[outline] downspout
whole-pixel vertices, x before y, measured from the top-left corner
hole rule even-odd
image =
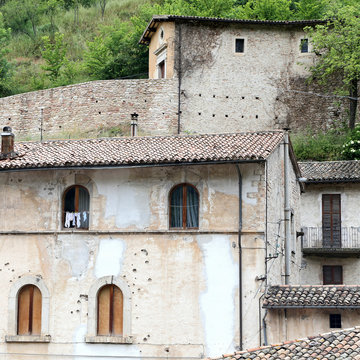
[[[181,86],[182,68],[181,51],[182,39],[181,24],[179,24],[179,28],[178,45],[178,119],[177,130],[177,134],[180,134],[181,128]]]
[[[290,222],[291,214],[289,192],[289,138],[288,129],[283,129],[285,130],[284,137],[284,204],[285,226],[285,285],[289,285],[290,275],[290,269],[291,247],[290,241],[291,233]]]
[[[239,351],[243,350],[243,330],[242,321],[243,317],[242,298],[242,242],[241,238],[242,226],[242,176],[240,170],[239,165],[236,165],[237,172],[238,176],[238,180],[239,202],[239,214],[238,233],[238,237],[239,259]]]

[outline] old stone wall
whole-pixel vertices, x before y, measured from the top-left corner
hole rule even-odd
[[[28,277],[39,278],[49,291],[48,334],[52,337],[49,343],[35,344],[30,341],[26,346],[27,357],[32,360],[40,358],[51,359],[62,354],[67,357],[76,356],[83,358],[98,356],[105,360],[108,355],[137,359],[144,357],[159,358],[199,358],[233,351],[239,343],[239,317],[238,178],[235,165],[200,165],[176,167],[99,170],[55,170],[11,172],[0,174],[0,188],[5,200],[0,207],[0,242],[3,250],[0,255],[0,269],[3,275],[3,291],[0,297],[0,322],[5,325],[0,328],[0,353],[7,353],[7,359],[19,359],[19,354],[24,352],[24,344],[3,341],[6,336],[15,335],[8,329],[15,328],[16,311],[9,308],[9,296],[15,283],[24,282]],[[258,321],[253,321],[258,313],[259,283],[255,278],[264,271],[264,249],[265,189],[263,164],[241,164],[240,170],[243,176],[243,306],[244,347],[258,346]],[[96,312],[92,307],[90,290],[94,283],[110,275],[125,284],[131,298],[130,316],[132,344],[91,344],[85,342],[89,321],[95,321]],[[200,196],[200,215],[199,230],[169,230],[169,191],[176,183],[191,183],[198,189]],[[90,230],[63,229],[62,198],[65,189],[74,184],[85,186],[90,192]]]
[[[21,138],[29,137],[35,140],[40,139],[41,117],[41,109],[43,109],[43,130],[44,139],[66,137],[70,134],[78,133],[85,134],[89,132],[114,127],[121,127],[128,133],[130,125],[130,114],[135,112],[139,114],[139,134],[146,135],[175,134],[177,130],[177,81],[173,79],[166,80],[120,80],[96,81],[17,95],[0,99],[0,117],[2,126],[9,125],[13,128],[14,133]]]
[[[184,38],[175,63],[179,63],[179,53],[181,58],[181,121],[182,131],[195,132],[222,132],[264,130],[288,127],[295,131],[311,128],[324,130],[335,124],[347,120],[347,101],[331,96],[332,87],[325,89],[318,86],[305,84],[309,74],[307,68],[315,63],[314,53],[301,53],[299,46],[305,34],[301,28],[284,28],[272,26],[216,25],[206,26],[193,23],[177,24],[176,30],[177,38]],[[235,53],[235,42],[237,38],[244,39],[244,53]]]

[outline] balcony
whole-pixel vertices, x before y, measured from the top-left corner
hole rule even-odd
[[[340,257],[355,256],[360,256],[360,227],[341,227],[341,235],[340,239],[335,240],[329,236],[323,239],[323,227],[304,227],[302,230],[304,234],[302,237],[302,250],[304,255],[311,255]],[[327,235],[330,235],[329,231],[327,231]]]

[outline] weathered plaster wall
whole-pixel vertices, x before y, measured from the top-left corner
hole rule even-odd
[[[174,76],[175,64],[175,24],[171,22],[164,22],[158,28],[152,36],[152,40],[149,45],[149,78],[154,79],[159,78],[158,74],[157,63],[158,56],[162,55],[157,53],[157,50],[161,48],[166,52],[165,63],[166,63],[165,70],[165,77],[169,79]],[[163,39],[160,35],[163,30]]]
[[[129,358],[154,357],[185,357],[217,356],[225,351],[233,351],[239,343],[239,284],[238,213],[238,180],[235,165],[198,166],[107,170],[104,177],[104,170],[62,171],[31,171],[0,174],[0,189],[8,205],[3,202],[0,209],[1,226],[0,239],[0,270],[2,274],[2,293],[0,301],[0,354],[8,351],[7,359],[19,360],[23,352],[28,353],[27,358],[39,360],[40,353],[47,355],[40,358],[51,359],[54,354],[73,355],[74,359],[86,356],[123,356]],[[263,165],[249,164],[239,166],[243,176],[243,191],[244,225],[243,229],[244,309],[244,347],[258,346],[258,324],[251,315],[258,312],[258,283],[254,277],[263,272],[264,200]],[[127,284],[131,294],[131,334],[135,338],[132,345],[90,344],[84,342],[89,314],[88,301],[89,290],[96,280],[109,274],[120,278]],[[41,276],[50,293],[49,330],[51,342],[47,344],[33,344],[5,343],[4,339],[8,332],[8,295],[12,285],[26,275]],[[168,194],[173,184],[188,182],[196,186],[200,194],[200,225],[198,231],[168,230]],[[89,231],[61,230],[61,199],[63,191],[71,184],[78,184],[88,187],[91,198]]]
[[[306,191],[301,198],[301,223],[302,227],[322,227],[322,194],[341,194],[341,227],[360,227],[360,220],[358,214],[358,205],[360,201],[360,189],[358,184],[327,184],[306,185]],[[323,284],[323,274],[322,265],[343,265],[343,280],[345,284],[359,284],[359,279],[358,274],[360,270],[360,266],[359,261],[355,258],[348,257],[342,258],[332,258],[308,256],[303,258],[303,269],[301,280],[302,284]]]
[[[286,312],[287,320],[285,320],[284,314],[284,310],[269,310],[268,314],[269,334],[268,340],[270,345],[288,340],[299,339],[324,333],[331,331],[338,330],[329,327],[329,314],[341,314],[342,328],[350,328],[358,325],[360,320],[360,310],[325,309],[287,309]]]
[[[44,139],[63,137],[69,133],[84,133],[112,127],[121,127],[130,133],[130,114],[135,112],[139,114],[138,123],[139,134],[163,135],[176,134],[177,130],[177,81],[173,79],[163,80],[118,80],[96,81],[17,95],[0,99],[0,116],[3,125],[8,125],[12,127],[15,134],[21,137],[31,136],[35,140],[40,139],[41,115],[41,108],[43,108],[43,132]]]
[[[340,102],[338,98],[321,97],[301,93],[312,91],[323,93],[328,91],[304,85],[308,74],[305,67],[314,64],[314,55],[310,53],[302,54],[299,49],[300,41],[304,36],[304,32],[299,28],[289,28],[243,25],[218,25],[205,26],[194,23],[176,24],[177,39],[182,38],[181,53],[181,75],[182,131],[199,132],[218,132],[259,130],[288,127],[290,126],[293,130],[306,129],[310,126],[323,129],[342,118],[347,118],[343,107],[332,104]],[[235,53],[235,38],[245,38],[245,53]]]

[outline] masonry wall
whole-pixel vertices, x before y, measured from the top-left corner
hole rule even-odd
[[[179,64],[179,55],[181,59],[181,68],[177,69],[181,76],[181,96],[182,132],[221,132],[262,130],[287,127],[297,130],[312,128],[325,130],[330,126],[347,119],[345,102],[336,98],[320,96],[328,94],[332,90],[306,85],[305,79],[309,76],[306,68],[314,64],[315,54],[300,52],[300,41],[305,35],[301,28],[281,27],[259,25],[255,26],[236,24],[213,24],[206,26],[195,23],[180,23],[176,25],[177,39],[183,39],[174,64]],[[245,39],[244,53],[235,53],[235,38]]]
[[[111,355],[137,359],[146,356],[154,358],[200,358],[204,356],[218,356],[224,352],[234,351],[239,343],[239,316],[238,179],[235,165],[199,166],[125,169],[106,170],[61,171],[33,171],[0,173],[0,188],[4,200],[0,206],[0,270],[2,274],[2,292],[0,299],[0,353],[8,353],[7,360],[19,360],[24,352],[30,360],[42,358],[51,359],[60,354],[72,358],[86,358],[91,355],[104,359]],[[258,346],[258,322],[253,319],[258,312],[258,283],[255,278],[263,272],[264,256],[263,244],[265,219],[263,165],[245,164],[239,166],[243,177],[243,263],[244,347]],[[132,344],[90,344],[84,342],[91,313],[89,306],[89,290],[93,284],[104,276],[113,276],[126,284],[131,295],[131,326]],[[28,276],[42,279],[50,292],[49,331],[52,340],[48,343],[30,343],[4,342],[5,335],[9,335],[9,324],[14,324],[16,310],[9,309],[8,297],[13,286]],[[199,230],[169,230],[168,195],[173,185],[184,182],[195,185],[200,193],[200,219]],[[90,230],[62,229],[62,191],[74,184],[84,185],[90,191]]]
[[[355,241],[354,246],[357,247],[360,241],[358,228],[360,227],[360,221],[358,215],[358,204],[360,200],[360,188],[358,183],[348,184],[321,184],[307,185],[306,190],[301,199],[301,204],[302,212],[301,221],[302,227],[309,227],[322,228],[322,194],[341,194],[341,226],[353,232],[352,241]],[[323,284],[323,278],[322,265],[343,265],[343,278],[344,284],[359,284],[359,279],[358,274],[360,270],[360,263],[357,257],[340,256],[338,257],[331,257],[307,256],[303,258],[303,268],[301,272],[301,284]],[[343,239],[346,245],[347,239]]]
[[[139,114],[139,135],[169,135],[177,133],[177,80],[167,80],[118,80],[96,81],[17,95],[0,99],[0,117],[2,125],[10,125],[16,135],[22,138],[40,139],[41,117],[41,109],[43,109],[43,133],[44,139],[68,137],[69,132],[73,136],[81,133],[84,138],[87,132],[99,132],[103,129],[114,127],[119,127],[125,131],[125,136],[130,134],[130,114],[135,112]]]
[[[289,340],[293,340],[305,338],[311,336],[315,336],[340,329],[330,328],[329,319],[329,314],[341,314],[342,329],[351,328],[359,325],[360,317],[360,310],[328,309],[297,309],[275,310],[268,310],[268,335],[268,344],[274,344]],[[286,320],[285,317],[285,310],[286,312]]]

